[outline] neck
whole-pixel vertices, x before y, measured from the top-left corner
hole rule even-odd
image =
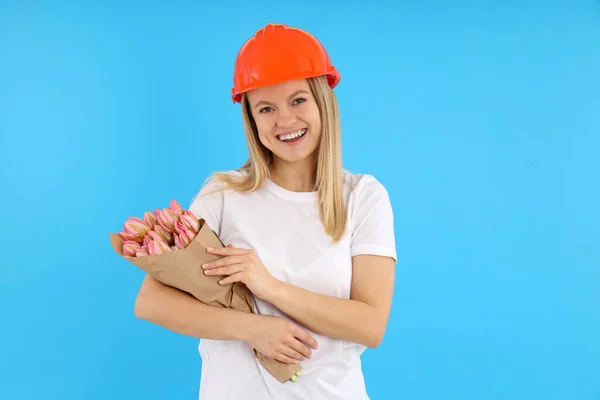
[[[292,163],[288,163],[282,160],[274,159],[270,167],[271,179],[277,185],[291,191],[298,192],[311,192],[314,190],[315,178],[315,170],[313,160],[304,160],[300,162]]]

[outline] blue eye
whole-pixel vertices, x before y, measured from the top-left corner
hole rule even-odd
[[[262,113],[266,112],[266,111],[271,109],[271,107],[265,107],[259,110],[261,111],[258,112]]]
[[[294,104],[298,104],[303,102],[307,100],[304,98],[297,98],[299,99],[294,100]]]

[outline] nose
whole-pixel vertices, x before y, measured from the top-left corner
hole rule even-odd
[[[297,123],[297,119],[296,117],[288,108],[284,107],[279,109],[279,112],[277,116],[277,125],[279,128],[283,128],[292,126]]]

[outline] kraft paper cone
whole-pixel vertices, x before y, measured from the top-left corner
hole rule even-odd
[[[122,248],[123,240],[118,234],[110,233],[110,241],[115,252],[151,276],[164,284],[188,293],[203,303],[213,306],[229,308],[245,312],[255,313],[254,304],[250,290],[243,283],[239,282],[227,285],[221,285],[217,282],[223,277],[204,275],[201,265],[222,257],[205,252],[207,247],[222,248],[224,245],[213,230],[208,225],[204,219],[199,219],[200,229],[196,237],[186,248],[161,254],[138,257],[131,257],[122,254]],[[295,378],[297,373],[301,370],[300,364],[286,364],[266,356],[255,350],[255,356],[264,368],[282,383]]]

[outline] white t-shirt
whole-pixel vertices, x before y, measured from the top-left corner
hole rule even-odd
[[[263,189],[247,194],[239,194],[230,189],[193,198],[190,209],[198,218],[204,218],[225,244],[254,249],[269,272],[278,279],[317,293],[349,299],[352,275],[352,257],[359,254],[375,254],[396,258],[393,213],[388,194],[384,186],[371,175],[350,173],[344,169],[344,192],[348,216],[346,236],[337,245],[332,245],[320,221],[317,192],[291,192],[268,180]],[[301,362],[303,375],[295,382],[281,383],[259,364],[249,346],[241,341],[201,339],[199,346],[202,363],[200,390],[200,400],[276,399],[295,400],[369,400],[362,373],[360,357],[366,346],[316,334],[310,331],[319,344],[311,359]],[[287,317],[272,305],[255,298],[258,313]],[[210,182],[200,193],[211,188]],[[238,170],[230,174],[242,174]]]

